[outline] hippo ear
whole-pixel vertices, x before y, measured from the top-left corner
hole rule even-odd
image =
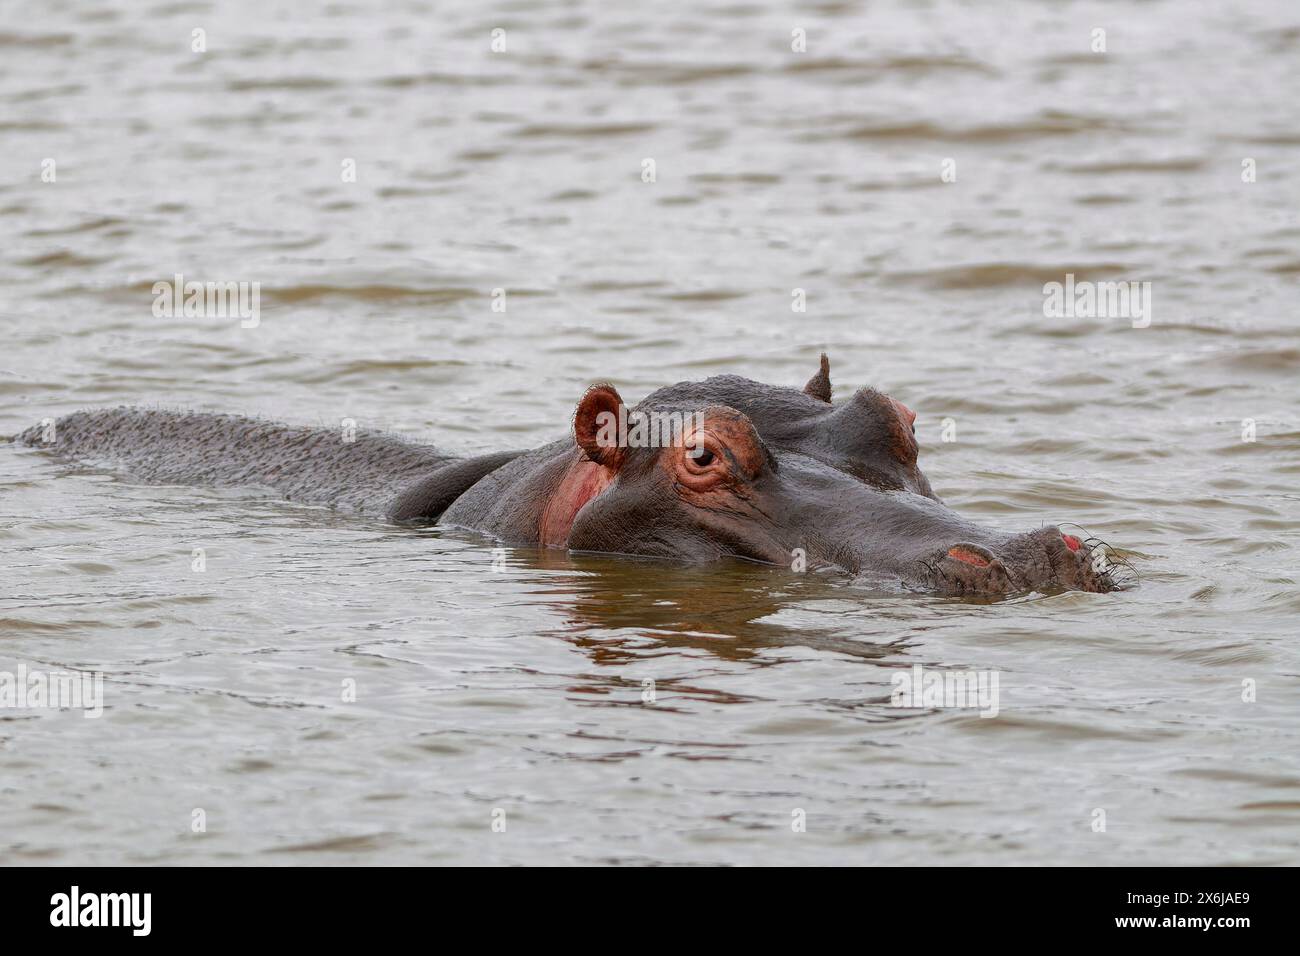
[[[832,396],[832,388],[829,375],[829,360],[826,354],[822,353],[820,357],[820,371],[808,381],[803,390],[805,394],[829,404]]]
[[[590,460],[596,463],[615,470],[621,466],[625,449],[618,442],[620,420],[624,405],[618,392],[611,385],[599,384],[589,388],[579,403],[575,412],[573,425],[576,442]]]

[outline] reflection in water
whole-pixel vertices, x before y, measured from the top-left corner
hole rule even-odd
[[[700,566],[682,566],[664,562],[547,550],[519,549],[511,554],[525,566],[565,573],[535,578],[540,594],[555,594],[552,606],[566,614],[567,626],[558,632],[589,652],[596,663],[616,666],[659,648],[702,650],[725,659],[763,664],[775,661],[760,652],[785,647],[797,647],[876,660],[898,653],[907,646],[901,641],[878,644],[855,639],[849,635],[850,622],[837,626],[774,619],[782,612],[814,602],[851,602],[871,597],[869,592],[847,592],[843,577],[803,575],[736,560]]]

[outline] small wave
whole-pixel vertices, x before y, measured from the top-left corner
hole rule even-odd
[[[65,124],[50,121],[38,120],[0,120],[0,132],[46,132],[62,130],[66,128]]]
[[[1060,743],[1064,740],[1093,740],[1160,741],[1183,736],[1183,732],[1171,729],[1150,727],[1144,730],[1128,729],[1118,726],[1107,728],[1099,723],[1016,716],[1003,712],[994,720],[973,719],[962,722],[962,729],[986,733],[1007,734],[1031,734]]]
[[[570,189],[559,192],[547,197],[547,201],[552,202],[569,202],[590,200],[599,198],[599,193],[590,190],[582,189]]]
[[[389,379],[396,374],[401,375],[401,380],[408,383],[418,380],[410,375],[414,372],[440,370],[465,367],[467,363],[457,360],[389,360],[370,359],[358,360],[322,367],[314,367],[310,371],[293,376],[296,381],[312,384],[336,382],[352,378],[359,378],[364,380]]]
[[[883,277],[885,281],[895,284],[915,285],[942,290],[959,290],[1014,287],[1040,287],[1049,282],[1062,282],[1066,274],[1074,274],[1076,282],[1091,281],[1104,278],[1135,277],[1142,270],[1130,264],[1109,262],[1084,265],[1066,264],[1052,266],[1004,262],[1000,263],[978,263],[932,269],[887,273]]]
[[[1261,145],[1288,146],[1295,146],[1300,145],[1300,134],[1289,133],[1255,135],[1246,138],[1242,141],[1252,144]]]
[[[81,255],[70,250],[59,250],[51,252],[40,254],[28,258],[17,260],[17,264],[36,268],[43,268],[51,266],[75,268],[81,268],[93,266],[109,261],[109,257],[93,257]]]
[[[1192,360],[1192,364],[1241,371],[1275,373],[1294,373],[1300,365],[1300,348],[1286,348],[1234,349],[1208,353],[1198,356]]]
[[[910,77],[958,72],[992,77],[1000,75],[998,70],[990,64],[961,55],[942,56],[898,56],[873,59],[856,59],[836,57],[814,58],[799,58],[791,61],[783,71],[790,74],[864,72],[883,74],[904,74]]]
[[[956,143],[986,144],[1007,143],[1031,139],[1099,132],[1131,132],[1131,124],[1109,117],[1047,111],[1033,118],[1016,122],[992,123],[967,126],[949,126],[927,121],[897,122],[882,122],[859,124],[837,133],[813,133],[803,137],[810,141],[833,139],[868,140],[929,140]]]
[[[309,76],[290,76],[270,79],[261,78],[239,79],[227,81],[226,89],[233,92],[246,91],[273,91],[277,90],[294,91],[334,89],[339,85],[337,81],[325,77]]]
[[[0,48],[11,46],[25,48],[45,48],[69,45],[74,41],[74,35],[67,33],[41,33],[21,34],[4,31],[0,33]]]
[[[419,286],[369,282],[352,285],[333,283],[306,283],[277,287],[264,283],[259,291],[263,302],[283,305],[322,299],[340,298],[359,301],[388,302],[399,300],[419,300],[437,303],[448,303],[481,296],[485,293],[479,289],[459,286]],[[153,279],[127,285],[122,291],[128,294],[152,294]],[[171,277],[160,277],[159,281],[172,283]],[[527,294],[523,291],[514,294]]]
[[[104,229],[130,226],[126,220],[112,216],[104,216],[85,220],[69,226],[27,230],[23,235],[33,238],[51,237],[98,231]]]
[[[416,74],[405,74],[382,77],[372,81],[373,85],[390,89],[406,89],[423,86],[482,86],[499,85],[511,82],[509,78],[497,75],[479,75],[428,72]]]
[[[596,138],[608,136],[630,135],[650,132],[658,128],[656,123],[629,122],[623,123],[572,124],[530,124],[514,131],[512,135],[518,138],[547,138],[551,137],[564,138]]]
[[[692,291],[665,293],[658,296],[658,298],[676,302],[714,302],[729,301],[744,298],[748,293],[743,291],[731,289],[701,289]]]
[[[577,65],[579,70],[600,74],[603,80],[611,80],[621,86],[666,86],[689,85],[719,80],[733,79],[753,75],[757,71],[749,64],[729,63],[702,64],[652,63],[634,63],[612,60],[589,60]]]
[[[702,173],[689,176],[690,181],[709,184],[725,184],[766,185],[777,184],[782,181],[782,177],[775,174],[753,172],[745,173],[740,172],[736,173]]]
[[[437,302],[454,302],[483,295],[481,290],[454,286],[430,287],[423,288],[385,284],[368,284],[352,286],[328,284],[304,284],[295,286],[263,289],[263,295],[272,302],[286,304],[324,298],[343,298],[365,301],[385,302],[401,299],[424,299]]]
[[[1084,174],[1148,173],[1167,173],[1196,172],[1205,169],[1207,165],[1205,159],[1190,158],[1173,158],[1161,160],[1138,160],[1102,161],[1071,164],[1060,164],[1055,167],[1069,173]]]
[[[342,836],[324,840],[300,843],[282,847],[275,847],[262,851],[268,853],[298,853],[339,852],[352,853],[382,849],[391,842],[391,834],[380,833],[375,835]]]
[[[85,92],[85,87],[77,82],[58,86],[46,87],[38,87],[33,89],[19,91],[12,95],[13,100],[25,102],[32,102],[64,96],[77,95]]]

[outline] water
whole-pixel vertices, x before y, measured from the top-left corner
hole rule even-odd
[[[1012,4],[996,14],[949,2],[902,4],[336,4],[311,15],[292,2],[22,5],[6,0],[0,37],[1,435],[82,407],[147,402],[393,430],[466,452],[539,444],[562,433],[586,384],[611,380],[630,401],[663,384],[726,372],[798,386],[828,350],[839,399],[870,383],[916,408],[923,466],[939,494],[962,513],[1012,529],[1069,521],[1125,550],[1142,580],[1125,593],[1037,595],[993,603],[871,592],[840,580],[740,565],[704,569],[511,549],[494,572],[490,542],[462,533],[404,531],[246,491],[151,486],[0,445],[0,667],[104,671],[104,716],[49,710],[0,712],[0,859],[12,863],[1300,863],[1297,424],[1300,11],[1288,3]],[[913,666],[997,672],[1001,712],[890,707],[891,677]],[[262,283],[261,321],[153,317],[151,285],[179,273],[189,279]],[[1045,318],[1043,283],[1075,277],[1152,282],[1152,320]],[[1090,52],[1094,27],[1106,29],[1107,53]],[[794,28],[807,30],[807,53],[789,50]],[[206,29],[207,53],[190,52],[193,29]],[[489,51],[494,27],[506,29],[506,52]]]

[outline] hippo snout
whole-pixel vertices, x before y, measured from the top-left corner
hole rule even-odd
[[[923,563],[932,576],[932,584],[937,590],[951,594],[1005,594],[1023,591],[1072,590],[1107,593],[1117,587],[1111,562],[1102,545],[1062,532],[1058,527],[1052,526],[1009,538],[997,549],[974,543],[958,542]]]

